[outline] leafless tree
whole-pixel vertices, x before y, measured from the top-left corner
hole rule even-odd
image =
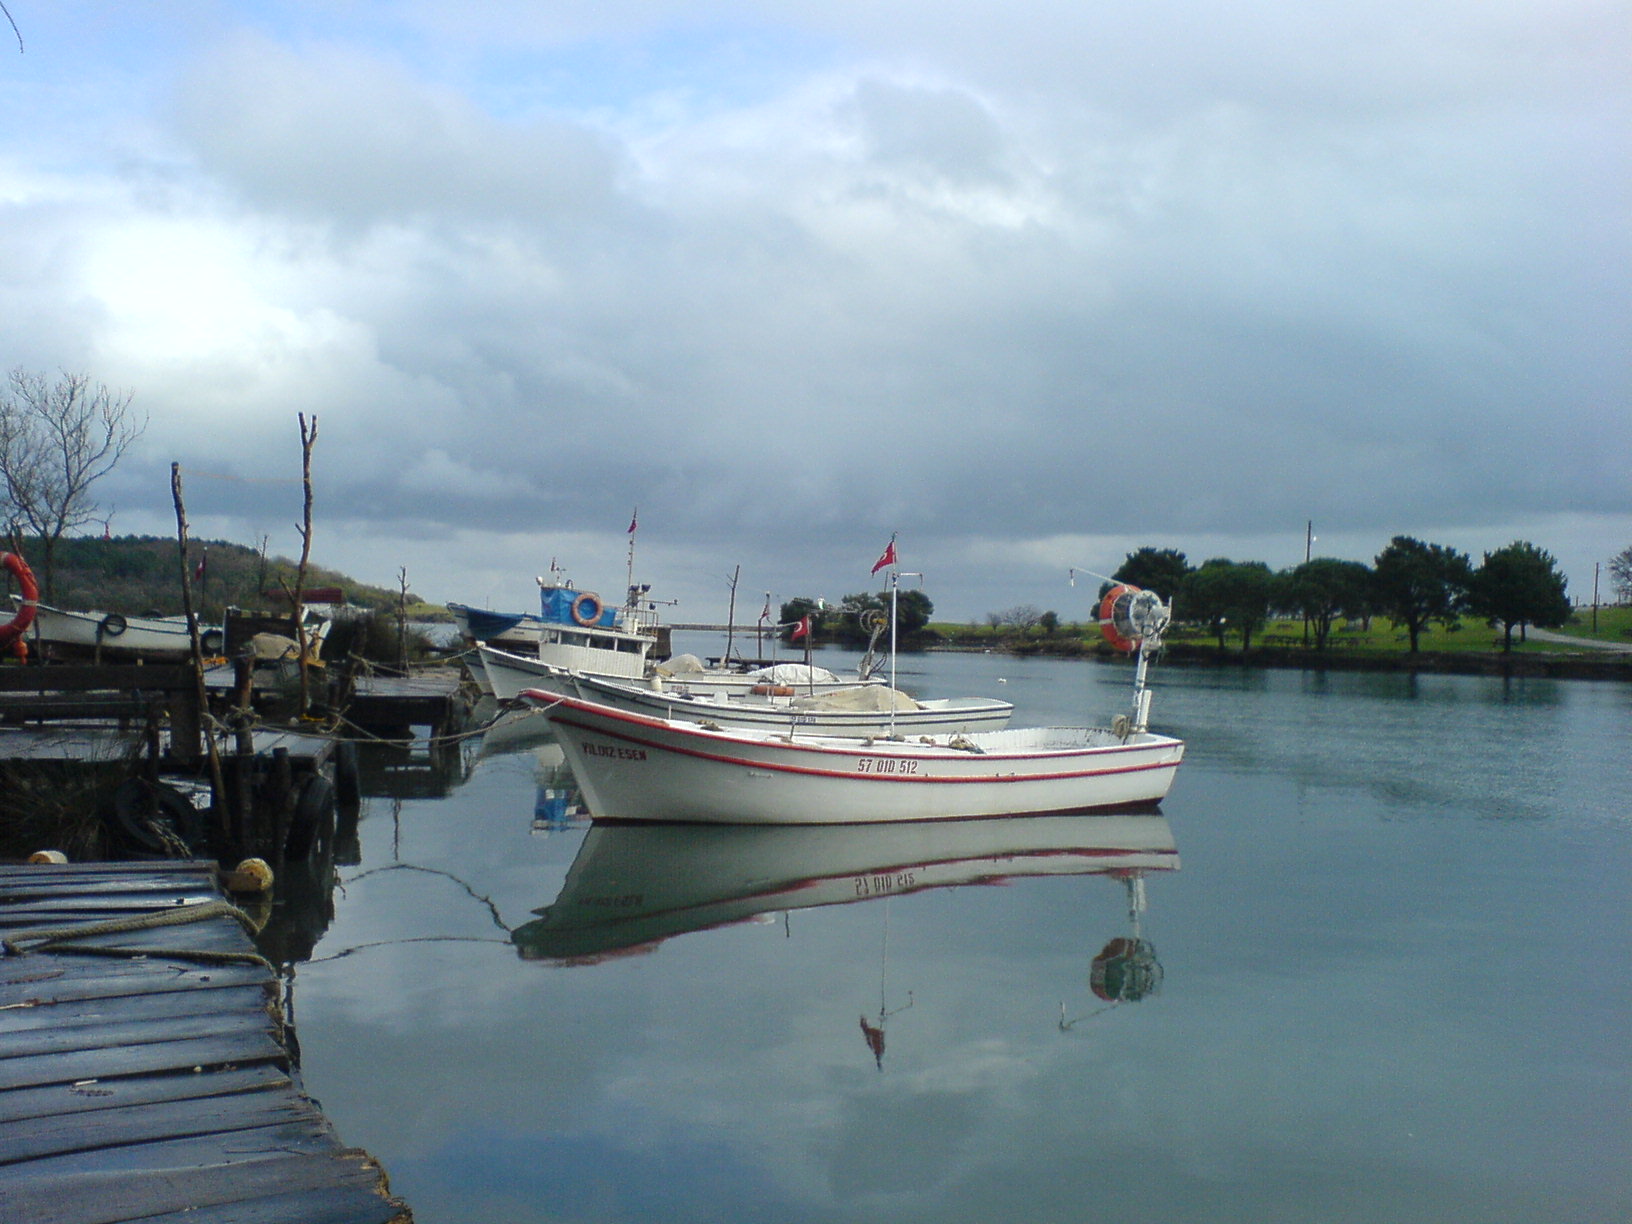
[[[1001,613],[1002,621],[1023,633],[1027,633],[1038,625],[1044,615],[1036,606],[1027,604],[1015,606]]]
[[[1612,583],[1621,601],[1632,601],[1632,545],[1610,559],[1608,567]]]
[[[96,520],[100,507],[90,498],[91,485],[109,472],[144,431],[148,420],[131,413],[132,393],[119,394],[81,374],[62,373],[54,384],[43,375],[19,368],[11,370],[6,390],[0,393],[0,479],[4,479],[8,516],[40,539],[42,551],[40,570],[45,599],[53,599],[53,565],[56,544],[66,532]]]

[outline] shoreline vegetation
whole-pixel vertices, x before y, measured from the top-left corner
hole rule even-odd
[[[1301,620],[1272,620],[1253,636],[1251,649],[1243,651],[1239,634],[1226,634],[1222,649],[1215,635],[1205,628],[1176,624],[1168,633],[1160,657],[1170,665],[1259,667],[1320,670],[1448,673],[1632,680],[1632,606],[1600,606],[1595,610],[1581,607],[1558,631],[1531,630],[1522,641],[1516,635],[1511,651],[1503,650],[1502,633],[1476,617],[1465,617],[1423,629],[1417,652],[1410,651],[1407,631],[1384,617],[1373,617],[1368,625],[1338,623],[1324,649],[1316,649],[1312,632],[1306,638]],[[926,631],[901,644],[903,650],[991,651],[1017,655],[1114,661],[1126,657],[1104,641],[1096,624],[1062,624],[1052,631],[932,623]]]

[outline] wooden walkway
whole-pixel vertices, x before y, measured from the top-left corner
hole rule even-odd
[[[31,1224],[113,1224],[133,1220],[195,1224],[407,1224],[408,1207],[390,1197],[384,1173],[366,1152],[345,1148],[299,1082],[284,1035],[277,980],[223,900],[212,866],[204,862],[0,866],[0,1184],[0,1219]],[[145,957],[72,952],[23,934],[72,925],[175,915],[183,907],[211,904],[215,914],[199,921],[75,938],[77,945],[145,950]]]

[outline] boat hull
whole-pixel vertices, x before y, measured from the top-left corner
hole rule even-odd
[[[668,685],[656,687],[622,683],[552,670],[535,678],[535,688],[557,695],[575,697],[625,712],[728,728],[853,738],[890,735],[959,734],[1002,729],[1013,713],[1013,703],[981,698],[956,698],[910,703],[910,709],[831,709],[809,704],[806,697],[781,693],[756,694],[752,691],[698,693]],[[869,693],[884,692],[881,686],[864,686]]]
[[[96,651],[145,657],[181,659],[191,655],[191,638],[185,618],[162,618],[126,616],[99,612],[79,612],[38,605],[31,633],[42,643],[79,653]],[[222,640],[220,627],[200,626],[201,641],[206,654],[220,653]]]
[[[1145,732],[1120,740],[1109,731],[1085,728],[1043,728],[934,738],[934,743],[791,736],[721,731],[619,711],[594,703],[533,690],[525,698],[546,709],[591,814],[602,819],[738,824],[843,824],[1047,814],[1155,805],[1167,794],[1184,752],[1182,741]]]

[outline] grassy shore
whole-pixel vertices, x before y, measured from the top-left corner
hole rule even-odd
[[[1312,631],[1306,637],[1302,621],[1274,620],[1253,635],[1250,652],[1243,652],[1240,634],[1226,633],[1222,651],[1216,635],[1201,627],[1177,625],[1167,635],[1168,655],[1173,662],[1228,662],[1270,666],[1477,671],[1515,670],[1575,675],[1601,675],[1632,680],[1632,653],[1603,650],[1575,643],[1548,641],[1533,631],[1522,639],[1515,631],[1511,652],[1503,651],[1503,634],[1480,619],[1468,617],[1447,626],[1435,623],[1420,634],[1418,652],[1413,656],[1406,628],[1382,617],[1374,617],[1368,626],[1338,622],[1324,651],[1316,651]],[[1037,629],[1022,633],[1006,627],[944,625],[931,625],[947,647],[1075,657],[1113,654],[1094,624],[1063,624],[1050,634]],[[1632,606],[1598,608],[1581,610],[1554,634],[1632,647]]]

